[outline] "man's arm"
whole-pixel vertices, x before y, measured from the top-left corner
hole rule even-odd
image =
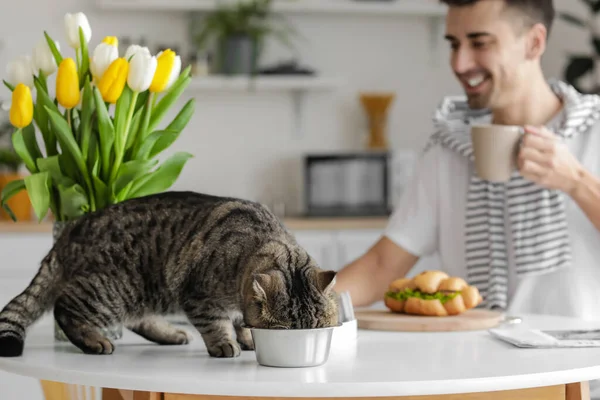
[[[600,181],[598,178],[582,167],[578,175],[579,176],[573,189],[570,194],[573,199],[578,205],[597,229],[600,231]]]
[[[390,283],[394,280],[405,276],[420,258],[410,253],[384,236],[373,245],[365,254],[339,271],[336,278],[335,292],[349,291],[354,307],[368,306],[382,299]]]
[[[566,145],[558,141],[555,136],[544,127],[539,128],[526,126],[526,131],[519,154],[518,162],[521,173],[524,177],[547,188],[562,190],[575,201],[595,227],[600,231],[600,180],[584,167],[570,152]]]

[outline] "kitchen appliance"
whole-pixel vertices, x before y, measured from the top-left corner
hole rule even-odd
[[[391,153],[386,151],[362,151],[351,153],[309,154],[304,156],[305,215],[309,216],[384,216],[390,213],[390,190],[391,181],[390,177]]]

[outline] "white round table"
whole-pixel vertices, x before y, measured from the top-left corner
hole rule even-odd
[[[422,399],[443,398],[449,394],[473,393],[460,399],[483,398],[490,399],[514,397],[517,390],[530,389],[533,398],[565,398],[565,390],[585,390],[586,381],[600,379],[600,348],[562,349],[521,349],[495,339],[487,331],[418,333],[382,332],[359,330],[357,339],[334,343],[328,362],[320,367],[289,369],[264,367],[257,364],[254,352],[243,352],[242,356],[232,359],[218,359],[209,357],[199,336],[188,346],[161,346],[145,341],[127,330],[122,339],[116,342],[116,351],[111,355],[99,356],[83,354],[71,343],[54,342],[51,323],[45,322],[32,327],[28,335],[23,356],[16,358],[0,358],[0,370],[49,381],[161,394],[164,399],[195,399],[195,396],[175,396],[168,393],[211,396],[294,397],[363,397],[431,395]],[[526,316],[521,326],[543,329],[598,328],[600,324],[558,317]],[[584,394],[573,398],[586,398]]]

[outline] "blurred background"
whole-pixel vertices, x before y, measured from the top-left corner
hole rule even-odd
[[[216,6],[235,2],[212,0],[20,0],[0,3],[0,65],[32,52],[45,30],[66,49],[63,18],[66,13],[85,12],[92,28],[90,51],[106,36],[118,36],[120,56],[131,43],[148,47],[153,54],[167,47],[177,52],[185,66],[192,65],[193,81],[172,111],[176,113],[191,96],[197,99],[196,110],[191,122],[163,157],[179,150],[193,153],[172,189],[240,197],[263,202],[279,215],[323,267],[339,269],[366,251],[380,237],[389,215],[410,178],[416,157],[432,131],[431,116],[442,96],[462,93],[448,66],[448,47],[443,38],[445,8],[432,0],[275,0],[265,8],[251,0],[218,12]],[[595,68],[600,42],[592,40],[600,25],[581,0],[555,0],[555,7],[578,18],[557,18],[542,65],[549,78],[569,79],[582,90],[595,91],[600,78],[600,68]],[[42,257],[52,244],[51,222],[36,222],[26,195],[14,200],[24,217],[16,224],[0,213],[0,305],[4,304],[28,284]],[[0,111],[0,186],[27,173],[25,168],[11,155],[10,139],[13,129],[8,122],[8,111]],[[0,398],[41,400],[40,388],[27,380],[0,374]],[[434,257],[422,261],[412,273],[436,263]],[[4,87],[0,88],[0,101],[10,100],[10,92]],[[231,33],[218,42],[213,39],[221,32]]]

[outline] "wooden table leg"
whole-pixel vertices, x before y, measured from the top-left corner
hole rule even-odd
[[[583,382],[568,384],[566,386],[566,400],[590,400],[589,382],[585,381],[587,382]]]
[[[164,400],[164,395],[161,393],[152,392],[136,391],[115,389],[107,388],[102,389],[102,400]]]

